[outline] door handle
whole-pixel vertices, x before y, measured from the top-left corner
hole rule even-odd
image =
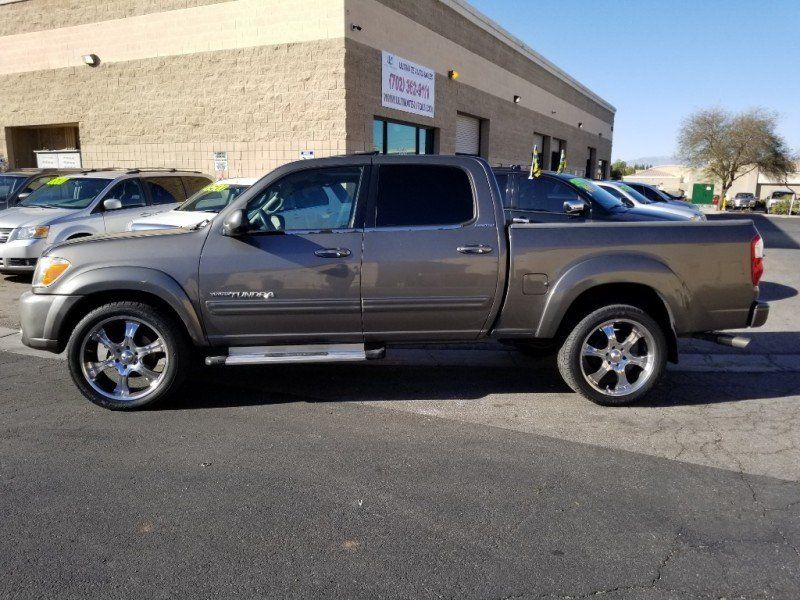
[[[323,258],[341,258],[346,257],[351,255],[351,251],[346,248],[330,248],[317,250],[313,253],[318,257]]]
[[[473,245],[461,246],[457,249],[459,253],[466,254],[477,254],[481,255],[491,253],[493,250],[493,248],[489,246],[480,244],[482,245]]]

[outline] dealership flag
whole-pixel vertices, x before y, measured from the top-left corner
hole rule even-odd
[[[562,173],[566,170],[567,166],[565,156],[565,151],[563,150],[562,149],[561,154],[560,162],[558,166],[557,173]]]
[[[529,179],[539,178],[541,174],[541,167],[539,163],[538,156],[538,147],[534,146],[533,150],[532,159],[531,169]]]

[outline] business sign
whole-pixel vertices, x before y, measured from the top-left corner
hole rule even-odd
[[[315,158],[315,151],[313,150],[302,150],[299,152],[299,156],[300,160],[310,160]]]
[[[37,168],[68,169],[81,169],[81,156],[79,150],[59,150],[57,151],[35,151],[37,162]]]
[[[228,157],[227,152],[213,152],[213,158],[216,172],[223,172],[228,171]]]
[[[435,71],[411,62],[387,52],[382,51],[382,106],[402,111],[433,118],[435,106]]]

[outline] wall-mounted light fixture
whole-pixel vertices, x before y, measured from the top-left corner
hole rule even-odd
[[[351,26],[351,30],[354,31],[358,31],[358,32],[362,31],[362,27],[359,25],[355,23],[352,23]]]
[[[519,104],[521,101],[521,96],[517,95],[514,95],[513,100],[515,104]]]
[[[460,73],[456,70],[452,70],[448,71],[448,78],[455,81],[456,80],[460,77]]]
[[[82,56],[82,59],[85,64],[91,67],[95,67],[100,64],[100,60],[98,56],[94,54],[87,54]]]
[[[555,110],[551,110],[551,115],[553,115],[557,114],[557,111]]]
[[[581,128],[582,130],[583,126],[583,122],[579,122],[578,124],[578,128]]]

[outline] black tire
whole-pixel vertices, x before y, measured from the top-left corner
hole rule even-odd
[[[192,348],[182,327],[174,318],[147,304],[138,302],[124,301],[106,304],[93,310],[80,321],[73,331],[67,346],[67,358],[70,374],[75,384],[85,397],[99,406],[112,410],[133,410],[151,406],[168,398],[180,388],[191,367]],[[158,373],[158,383],[151,392],[144,388],[143,397],[120,400],[104,395],[89,383],[89,376],[83,372],[87,350],[84,345],[94,343],[86,339],[99,324],[107,323],[111,326],[127,318],[136,321],[143,332],[154,332],[163,343],[163,351],[153,353],[153,360],[163,360],[164,367]],[[149,338],[141,337],[142,343],[146,344]],[[111,386],[113,381],[106,382],[104,377],[103,382]],[[95,385],[101,387],[95,378]],[[140,381],[136,372],[135,380]],[[114,360],[109,352],[109,360]]]
[[[623,406],[631,404],[643,398],[649,393],[662,377],[665,369],[668,351],[665,335],[661,326],[645,312],[633,306],[620,304],[609,306],[596,310],[581,320],[567,336],[558,352],[557,362],[559,370],[564,380],[571,389],[597,404],[605,406]],[[632,365],[625,367],[629,358],[616,350],[617,346],[613,346],[618,360],[614,365],[620,366],[626,382],[629,376],[638,378],[632,383],[634,389],[629,393],[624,393],[624,387],[613,369],[605,372],[610,379],[602,379],[593,386],[588,380],[589,376],[584,374],[584,366],[599,365],[598,374],[610,364],[607,352],[604,357],[594,356],[584,357],[584,346],[592,336],[600,333],[599,327],[608,322],[617,320],[624,324],[635,323],[639,331],[646,334],[641,338],[645,342],[637,342],[637,353],[640,348],[652,346],[652,359],[647,357],[647,369]],[[610,385],[606,387],[605,393],[599,389],[604,381],[613,381],[615,388],[620,385],[620,395],[614,395],[615,390],[610,390]],[[641,360],[632,349],[628,351],[633,359]],[[647,377],[640,383],[637,375]],[[612,343],[609,337],[608,347],[603,350],[612,348]],[[621,348],[625,340],[618,342]]]

